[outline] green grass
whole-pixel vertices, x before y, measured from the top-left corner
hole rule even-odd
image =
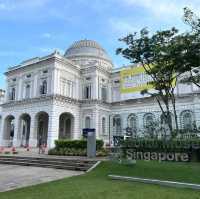
[[[0,199],[144,199],[189,199],[200,199],[200,191],[196,191],[188,189],[183,189],[163,187],[156,185],[150,185],[139,183],[116,181],[109,180],[107,176],[109,174],[124,175],[163,179],[197,183],[200,183],[200,163],[168,163],[148,162],[138,161],[136,165],[130,166],[116,164],[108,162],[103,162],[93,171],[84,175],[68,178],[61,180],[25,188],[2,193],[0,193]]]

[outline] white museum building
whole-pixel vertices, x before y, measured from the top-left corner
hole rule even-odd
[[[28,145],[32,147],[37,147],[40,138],[50,148],[54,146],[54,141],[58,139],[82,139],[82,129],[87,128],[92,128],[96,129],[96,137],[103,140],[108,143],[112,141],[113,135],[123,135],[128,127],[134,128],[141,132],[147,122],[161,118],[161,113],[155,100],[149,97],[142,96],[139,92],[121,92],[122,82],[121,71],[131,69],[138,66],[130,66],[118,68],[114,67],[112,61],[106,52],[96,41],[88,40],[83,40],[73,43],[62,56],[57,50],[48,56],[41,57],[37,57],[24,61],[18,65],[9,68],[6,72],[6,91],[0,90],[0,146],[14,146],[18,147]],[[200,101],[199,88],[193,85],[184,85],[179,82],[176,89],[177,95],[177,111],[180,128],[190,128],[194,120],[199,127],[200,125]],[[131,86],[135,87],[148,79],[144,74],[137,74],[132,77],[132,82]],[[130,86],[130,81],[126,86]]]

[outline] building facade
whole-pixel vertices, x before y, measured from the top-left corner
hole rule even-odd
[[[78,139],[82,138],[82,128],[96,128],[96,138],[102,139],[107,143],[111,143],[113,135],[123,135],[128,127],[137,129],[139,133],[143,131],[145,124],[152,120],[160,119],[161,115],[159,108],[154,99],[133,93],[125,93],[121,92],[121,81],[120,73],[125,67],[114,69],[112,62],[106,52],[97,42],[90,40],[82,40],[76,42],[69,47],[63,55],[56,51],[49,55],[44,57],[37,57],[23,62],[19,65],[7,69],[6,76],[6,93],[1,89],[0,96],[0,146],[14,146],[18,147],[28,145],[32,147],[37,147],[40,139],[50,148],[54,146],[54,141],[58,139]],[[177,111],[180,128],[190,127],[194,121],[200,127],[200,108],[199,89],[193,85],[183,85],[179,83],[176,89],[177,95]],[[135,76],[135,81],[138,82],[140,77]]]

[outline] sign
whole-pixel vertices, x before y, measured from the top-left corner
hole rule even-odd
[[[85,130],[87,131],[87,157],[90,158],[94,158],[96,155],[96,136],[95,129],[89,129]]]
[[[94,134],[95,130],[94,128],[84,128],[82,131],[82,136],[85,138],[87,138],[89,132],[93,132]]]
[[[149,75],[146,74],[145,69],[141,66],[137,67],[135,67],[127,69],[120,71],[120,92],[123,93],[129,93],[140,92],[145,89],[153,89],[153,85],[147,83],[153,80],[152,79]]]
[[[120,141],[124,140],[124,137],[122,136],[113,136],[113,143],[114,147],[116,147],[120,146]]]
[[[133,134],[133,129],[129,127],[127,127],[126,130],[126,136],[130,136],[130,138]]]
[[[190,155],[188,153],[180,152],[153,152],[135,151],[135,149],[127,149],[126,152],[126,157],[127,159],[136,160],[144,160],[148,161],[152,160],[156,160],[161,162],[162,161],[169,161],[182,162],[186,162],[190,161]]]
[[[147,74],[143,66],[135,66],[137,67],[133,67],[126,69],[120,71],[120,91],[122,94],[133,93],[139,93],[143,90],[145,89],[149,90],[154,89],[154,86],[148,82],[151,82],[152,80],[151,76]],[[175,88],[176,85],[176,80],[174,77],[173,83],[172,83]],[[175,73],[174,76],[175,78]]]

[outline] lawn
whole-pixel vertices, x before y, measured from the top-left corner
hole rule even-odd
[[[127,175],[132,176],[139,176],[153,178],[181,181],[187,182],[200,183],[200,163],[166,163],[150,162],[138,161],[136,165],[130,166],[107,162],[103,162],[93,171],[84,175],[68,178],[61,180],[29,187],[7,192],[0,193],[0,199],[71,199],[140,199],[146,199],[144,198],[153,199],[200,199],[200,191],[196,191],[188,189],[179,189],[157,186],[159,185],[150,185],[139,183],[116,181],[109,180],[107,177],[108,174]]]

